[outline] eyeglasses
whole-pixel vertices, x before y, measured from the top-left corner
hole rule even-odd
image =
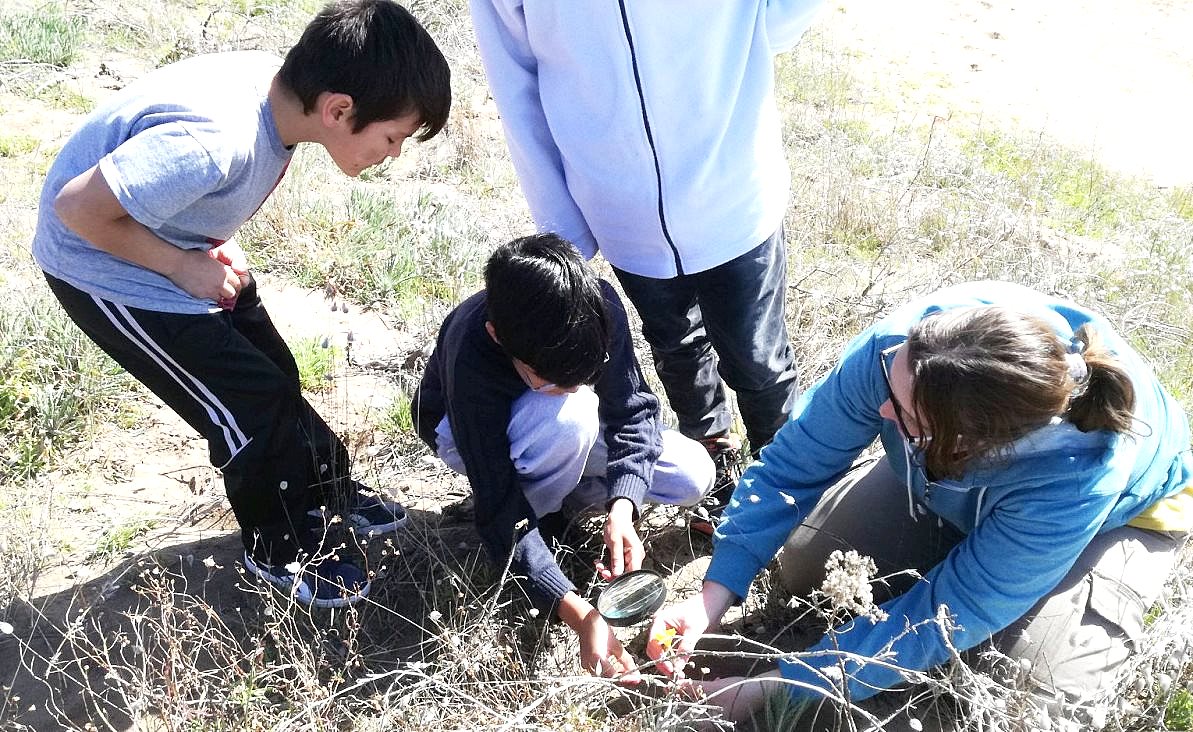
[[[887,387],[891,404],[896,417],[896,421],[904,438],[911,447],[919,447],[926,439],[918,436],[913,437],[908,427],[903,410],[895,395],[886,358],[894,355],[906,342],[902,342],[889,347],[881,351],[878,358],[881,372]]]

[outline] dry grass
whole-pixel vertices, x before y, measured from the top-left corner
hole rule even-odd
[[[482,561],[471,533],[428,506],[415,511],[410,530],[393,539],[344,550],[362,555],[377,577],[369,601],[345,611],[310,612],[245,577],[236,567],[238,539],[230,534],[134,554],[93,578],[48,594],[34,588],[52,547],[45,514],[57,499],[45,484],[45,466],[63,463],[61,447],[95,434],[85,418],[28,471],[4,474],[0,492],[0,624],[1,669],[0,728],[207,729],[661,729],[716,728],[714,709],[680,696],[664,682],[632,690],[581,674],[572,637],[531,614],[507,573]],[[831,367],[847,339],[901,301],[950,283],[979,278],[1007,279],[1097,305],[1150,357],[1185,407],[1193,406],[1191,221],[1188,191],[1164,192],[1115,176],[1051,143],[959,120],[939,120],[929,128],[908,125],[880,90],[857,89],[846,54],[814,34],[778,67],[793,192],[788,220],[791,324],[806,384]],[[476,287],[480,264],[492,247],[529,227],[469,30],[464,0],[421,0],[410,4],[443,46],[455,73],[453,120],[440,138],[359,181],[344,181],[318,151],[300,154],[287,181],[240,237],[257,267],[397,316],[403,328],[427,338],[445,311]],[[45,90],[93,76],[98,65],[151,67],[197,52],[248,47],[280,50],[294,38],[312,7],[306,2],[204,2],[188,4],[88,2],[54,7],[87,27],[77,63],[64,69],[48,63],[0,65],[0,110],[16,104],[64,111]],[[0,254],[6,290],[32,293],[0,303],[0,323],[34,323],[2,330],[0,360],[65,358],[76,367],[5,369],[0,388],[26,396],[35,388],[68,389],[75,414],[105,414],[111,391],[77,379],[105,364],[56,314],[38,279],[22,245],[30,237],[37,184],[58,133],[3,139],[0,175],[19,184],[0,194],[0,232],[10,244]],[[1154,612],[1147,641],[1123,673],[1118,696],[1080,720],[1049,720],[1052,729],[1189,729],[1193,704],[1185,688],[1191,634],[1189,584],[1183,575]],[[918,686],[882,710],[826,708],[830,728],[863,729],[912,715],[926,726],[938,711],[957,729],[1046,729],[1042,720],[1024,713],[1024,692],[957,661],[935,673],[908,675]],[[760,643],[756,661],[790,650],[793,624],[824,630],[841,611],[830,604],[790,607],[770,597],[765,575],[728,628]],[[382,476],[446,477],[423,464],[417,440],[353,435],[382,449],[358,453],[363,467]],[[6,451],[22,437],[42,446],[45,409],[28,406],[3,424]],[[661,556],[678,538],[665,514],[646,536],[661,565],[682,567]],[[374,413],[373,432],[400,431],[410,419],[400,404]],[[779,703],[758,726],[780,729],[794,713]],[[405,389],[417,378],[417,361],[389,367]],[[565,560],[582,568],[583,545]],[[639,655],[642,638],[624,638]]]

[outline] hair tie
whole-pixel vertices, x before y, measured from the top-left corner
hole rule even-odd
[[[1086,343],[1075,336],[1069,340],[1068,351],[1065,355],[1065,359],[1069,375],[1075,383],[1074,388],[1070,395],[1070,399],[1075,399],[1085,393],[1089,378],[1089,368],[1084,355]]]

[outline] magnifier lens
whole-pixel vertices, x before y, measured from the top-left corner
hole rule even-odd
[[[617,577],[603,589],[597,601],[597,610],[610,625],[621,627],[631,626],[649,619],[665,602],[667,591],[662,578],[655,572],[648,570],[639,570]]]

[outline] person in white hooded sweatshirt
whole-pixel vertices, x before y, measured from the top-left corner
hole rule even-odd
[[[796,367],[785,323],[786,255],[782,225],[790,186],[774,92],[774,55],[792,48],[812,22],[823,0],[727,2],[720,0],[657,0],[650,2],[559,2],[555,0],[471,0],[472,16],[481,53],[524,193],[539,230],[557,232],[589,258],[601,251],[640,315],[658,373],[684,435],[703,442],[715,457],[732,454],[740,445],[730,431],[732,420],[721,379],[735,392],[750,446],[756,454],[788,417],[798,396]],[[713,496],[713,515],[728,496]]]

